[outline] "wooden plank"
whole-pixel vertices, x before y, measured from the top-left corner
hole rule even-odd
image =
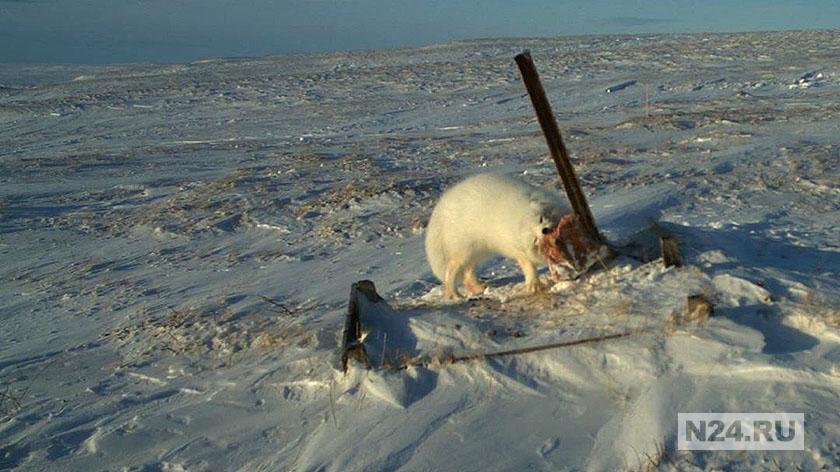
[[[382,300],[376,291],[374,283],[369,280],[363,280],[353,284],[351,287],[348,309],[343,336],[341,363],[342,370],[346,373],[348,369],[348,363],[351,358],[363,364],[369,369],[371,367],[364,344],[360,340],[362,332],[361,317],[359,306],[359,297],[363,296],[373,303]]]

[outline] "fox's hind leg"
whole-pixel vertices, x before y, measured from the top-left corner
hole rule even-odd
[[[465,271],[464,286],[467,292],[471,295],[476,295],[482,293],[487,289],[487,285],[481,282],[478,278],[475,271],[476,269],[474,265],[469,267]]]
[[[444,285],[444,298],[451,300],[462,298],[457,289],[466,268],[464,262],[459,259],[452,259],[447,263]]]

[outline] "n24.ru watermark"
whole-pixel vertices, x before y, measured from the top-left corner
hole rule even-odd
[[[678,413],[678,450],[804,450],[804,413]]]

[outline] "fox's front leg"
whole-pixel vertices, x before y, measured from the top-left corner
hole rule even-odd
[[[547,289],[540,280],[536,266],[527,256],[521,254],[516,260],[523,272],[525,279],[525,285],[523,291],[526,294],[531,295],[545,292]]]

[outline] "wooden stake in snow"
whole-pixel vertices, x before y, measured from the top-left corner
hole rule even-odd
[[[516,56],[515,60],[520,70],[526,88],[533,104],[538,120],[543,131],[552,157],[562,180],[571,205],[584,228],[595,241],[604,241],[596,227],[590,208],[581,188],[560,133],[559,129],[530,53],[526,51]]]
[[[685,321],[700,323],[706,320],[713,312],[713,305],[704,295],[700,294],[698,295],[692,295],[687,297],[687,311],[685,317]]]
[[[662,256],[664,265],[667,268],[672,266],[681,267],[682,263],[677,240],[672,236],[662,236],[660,239]]]
[[[361,326],[359,304],[359,295],[364,296],[372,302],[381,300],[372,281],[368,280],[363,280],[353,284],[351,287],[347,316],[345,324],[342,348],[341,364],[343,372],[347,372],[349,359],[354,359],[365,364],[367,368],[371,367],[365,347],[361,340]]]

